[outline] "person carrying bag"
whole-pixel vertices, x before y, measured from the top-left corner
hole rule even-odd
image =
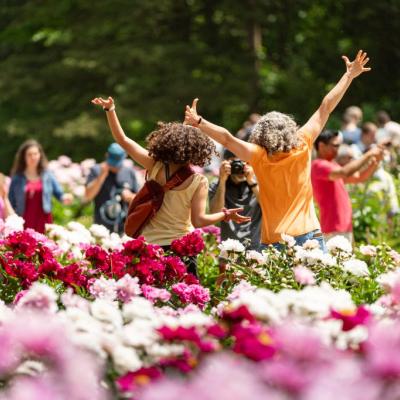
[[[161,207],[163,202],[165,193],[170,190],[180,185],[194,173],[193,169],[188,166],[184,166],[179,169],[163,186],[154,180],[146,180],[146,181],[143,187],[137,194],[130,204],[127,217],[125,223],[125,233],[129,236],[134,238],[138,237],[149,220],[154,217]]]
[[[147,150],[126,136],[119,122],[115,109],[114,100],[109,96],[108,99],[96,98],[92,100],[93,104],[101,106],[106,113],[107,119],[115,141],[122,146],[132,159],[143,166],[147,171],[148,179],[144,187],[131,202],[125,228],[126,233],[130,236],[136,237],[140,234],[151,244],[157,244],[165,249],[169,248],[172,241],[188,234],[195,228],[202,227],[224,221],[232,220],[238,223],[247,222],[250,218],[239,215],[241,208],[223,209],[217,213],[206,214],[206,206],[208,194],[208,181],[206,177],[193,171],[191,166],[203,167],[210,163],[212,157],[216,152],[214,143],[196,127],[176,122],[158,124],[158,128],[147,137]]]

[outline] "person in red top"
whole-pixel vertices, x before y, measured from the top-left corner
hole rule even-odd
[[[58,200],[67,205],[71,203],[73,199],[72,195],[63,191],[53,174],[47,169],[47,159],[42,147],[36,140],[26,140],[19,148],[16,154],[12,171],[12,178],[8,195],[10,202],[16,213],[25,220],[25,228],[31,228],[41,233],[45,233],[45,225],[52,222],[52,197],[56,197]]]
[[[326,130],[317,138],[314,144],[317,154],[317,158],[312,162],[311,171],[311,177],[314,197],[320,209],[320,217],[321,229],[326,240],[336,235],[343,235],[352,243],[352,207],[350,198],[344,183],[358,183],[366,181],[375,171],[379,162],[383,156],[383,149],[379,147],[374,148],[365,153],[362,157],[341,167],[335,160],[337,156],[339,148],[342,142],[342,135],[337,131]]]

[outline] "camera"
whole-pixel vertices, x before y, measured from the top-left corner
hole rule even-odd
[[[231,174],[234,175],[239,175],[244,173],[244,168],[245,164],[243,161],[239,160],[233,160],[230,162],[231,166]]]
[[[383,143],[384,146],[388,148],[392,146],[392,142],[390,141],[386,141],[388,142]]]

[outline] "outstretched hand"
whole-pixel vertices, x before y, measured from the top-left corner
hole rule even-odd
[[[183,123],[194,126],[198,126],[199,120],[200,118],[197,112],[197,103],[199,99],[195,98],[192,103],[192,105],[190,108],[187,104],[185,111],[185,122]]]
[[[350,62],[350,61],[347,56],[342,56],[342,58],[345,62],[347,71],[347,73],[349,73],[352,78],[354,78],[365,72],[367,72],[371,70],[371,68],[364,66],[368,63],[369,59],[366,52],[359,50],[356,57],[354,61]]]
[[[104,108],[110,109],[114,104],[114,101],[112,97],[110,95],[107,100],[100,97],[96,98],[95,98],[92,100],[91,101],[93,104],[101,106],[104,110]]]
[[[243,216],[238,213],[243,211],[243,208],[236,208],[234,209],[225,209],[226,217],[227,215],[226,220],[230,221],[231,220],[235,222],[240,224],[246,222],[248,222],[252,219],[249,217]]]

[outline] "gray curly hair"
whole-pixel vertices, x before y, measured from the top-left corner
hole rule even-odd
[[[260,146],[265,148],[268,154],[272,155],[279,152],[288,152],[300,145],[300,140],[297,134],[298,126],[291,116],[279,112],[273,111],[262,116],[255,125],[250,136],[249,141]]]

